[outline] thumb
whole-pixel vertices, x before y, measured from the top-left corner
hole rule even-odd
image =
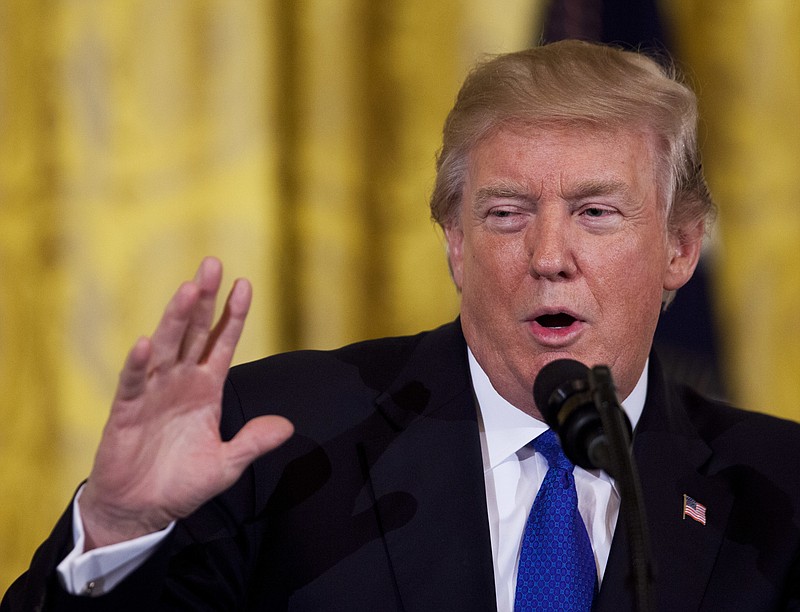
[[[268,415],[254,418],[246,423],[238,433],[225,445],[226,451],[226,462],[231,482],[235,481],[248,466],[260,456],[277,448],[290,438],[294,431],[292,423],[286,418],[275,415]]]

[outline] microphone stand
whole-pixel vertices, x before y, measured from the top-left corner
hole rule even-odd
[[[609,369],[605,366],[595,366],[589,372],[589,388],[592,399],[599,413],[608,443],[595,446],[597,463],[615,478],[619,485],[621,494],[621,506],[620,511],[623,515],[630,547],[635,599],[637,608],[641,612],[649,612],[655,609],[652,598],[651,583],[653,575],[647,524],[638,473],[632,454],[630,425],[617,399]]]

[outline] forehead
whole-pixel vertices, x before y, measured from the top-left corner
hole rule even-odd
[[[472,191],[488,182],[504,182],[533,193],[552,186],[566,188],[577,183],[593,184],[609,188],[615,184],[621,190],[632,190],[642,192],[655,192],[657,182],[655,137],[647,130],[621,128],[615,129],[581,125],[520,125],[512,124],[499,127],[486,136],[469,152],[467,172],[467,191]]]

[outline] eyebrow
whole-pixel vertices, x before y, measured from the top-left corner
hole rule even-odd
[[[475,194],[474,200],[474,204],[479,206],[493,199],[502,199],[523,200],[529,202],[535,202],[537,198],[524,187],[516,183],[503,181],[485,186],[479,188]]]
[[[619,196],[623,198],[628,198],[630,193],[630,186],[623,181],[596,179],[590,179],[581,182],[569,189],[564,195],[565,199],[572,201],[577,201],[588,198],[600,196]],[[526,188],[518,183],[502,181],[479,188],[475,194],[474,205],[480,206],[493,199],[521,200],[525,202],[534,203],[539,199]]]
[[[607,196],[611,195],[620,196],[627,198],[630,193],[630,189],[629,185],[622,181],[612,180],[588,180],[579,183],[564,194],[565,198],[569,200],[579,200],[591,197],[600,196]]]

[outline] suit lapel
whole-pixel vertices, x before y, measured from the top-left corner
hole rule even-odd
[[[706,475],[703,467],[710,460],[711,450],[695,431],[677,397],[670,393],[655,357],[651,356],[646,407],[634,436],[634,449],[646,510],[655,575],[654,590],[659,609],[698,609],[720,547],[734,497],[724,483]],[[634,609],[634,602],[630,582],[629,546],[622,515],[616,529],[604,580],[596,608],[600,610]],[[706,525],[683,515],[683,497],[685,493],[707,508]]]
[[[476,412],[468,372],[465,343],[456,324],[436,331],[422,341],[403,372],[378,400],[378,407],[390,423],[393,434],[379,438],[363,441],[360,449],[384,536],[384,542],[394,570],[399,597],[405,609],[438,609],[483,610],[494,609],[495,599],[491,549]],[[389,503],[404,494],[405,504]]]
[[[435,331],[421,341],[402,373],[377,400],[378,410],[386,418],[391,434],[362,441],[359,446],[371,496],[383,528],[384,543],[394,571],[398,593],[405,609],[431,608],[469,610],[487,610],[495,607],[492,559],[477,421],[463,337],[456,323]],[[734,498],[725,484],[704,472],[712,452],[695,431],[678,399],[666,385],[655,355],[651,357],[646,408],[635,433],[634,448],[646,507],[655,572],[655,591],[659,609],[699,608],[722,540]],[[634,610],[627,537],[622,517],[616,530],[596,610]],[[706,526],[682,514],[684,493],[708,508]]]

